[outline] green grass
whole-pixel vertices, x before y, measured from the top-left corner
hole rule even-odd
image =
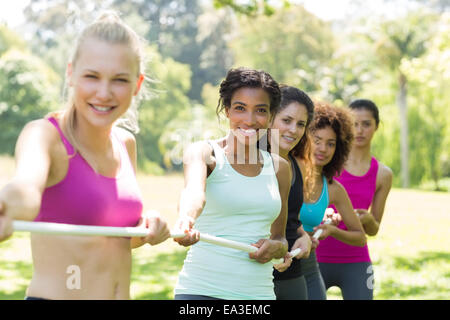
[[[450,223],[450,211],[447,206],[450,202],[450,193],[393,189],[389,195],[380,231],[377,236],[369,239],[369,248],[374,267],[375,280],[374,291],[374,299],[450,299],[450,241],[448,234]],[[328,291],[328,299],[341,299],[339,289],[333,288]]]
[[[450,224],[450,211],[447,206],[450,202],[450,193],[393,189],[388,199],[380,233],[375,237],[369,239],[369,246],[375,274],[375,282],[374,295],[376,299],[450,299],[450,240],[448,236]],[[133,268],[131,278],[131,299],[173,299],[173,289],[187,250],[178,246],[171,239],[162,244],[152,247],[148,245],[134,250],[133,255]],[[0,299],[23,299],[32,274],[31,254],[28,234],[15,234],[11,239],[0,244]],[[143,191],[145,209],[153,208],[160,211],[172,226],[177,217],[176,209],[179,195],[183,185],[183,178],[179,175],[153,177],[139,174],[139,183]],[[0,156],[0,185],[11,177],[11,160]],[[340,292],[337,288],[331,288],[328,292],[328,299],[341,299]]]
[[[439,191],[444,192],[450,192],[450,177],[449,177],[439,180]],[[419,189],[424,190],[431,191],[435,191],[436,189],[436,187],[435,183],[431,181],[429,181],[422,183],[419,187]]]

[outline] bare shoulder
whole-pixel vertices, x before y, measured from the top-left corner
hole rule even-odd
[[[391,169],[387,166],[379,162],[379,167],[377,175],[377,184],[386,186],[386,187],[390,188],[392,184],[393,177],[393,173]]]
[[[328,187],[330,199],[330,202],[333,202],[343,197],[348,196],[345,187],[338,181],[334,179],[333,179],[331,184],[329,183],[328,182]]]
[[[276,166],[278,167],[280,171],[284,172],[288,172],[290,169],[289,163],[288,161],[277,154],[275,153],[271,153],[272,158],[275,165]]]
[[[277,178],[279,182],[290,182],[292,177],[291,166],[290,166],[288,161],[277,154],[273,153],[271,153],[276,174]]]
[[[336,192],[341,192],[345,191],[345,187],[338,181],[333,178],[332,183],[328,183],[328,188],[331,190],[338,191]]]
[[[188,146],[186,150],[186,151],[191,152],[197,152],[201,153],[205,152],[209,152],[213,150],[213,147],[206,141],[199,141],[189,144]]]
[[[116,127],[113,129],[114,131],[122,142],[124,142],[127,147],[127,149],[129,149],[136,146],[136,140],[134,134],[127,130],[123,128],[120,127]]]
[[[55,126],[45,119],[38,119],[27,123],[22,130],[17,141],[15,150],[16,168],[16,175],[21,177],[28,181],[35,179],[32,183],[37,182],[42,188],[46,184],[49,172],[53,172],[55,163],[61,164],[60,160],[68,158],[65,148],[58,131]]]
[[[185,151],[185,155],[192,156],[197,156],[202,155],[203,157],[208,154],[212,154],[213,148],[207,141],[198,141],[188,145]]]
[[[39,146],[43,147],[47,147],[49,149],[54,146],[61,142],[60,136],[58,130],[48,120],[44,119],[38,119],[29,122],[25,125],[20,134],[18,142],[22,145],[32,144],[35,147]]]
[[[186,146],[188,147],[184,150],[183,157],[184,164],[191,164],[195,162],[203,162],[209,165],[214,163],[213,148],[207,141],[198,141]]]
[[[51,136],[58,136],[58,132],[54,125],[49,121],[46,119],[41,119],[33,120],[27,123],[24,127],[22,131],[24,132],[26,131],[30,131],[34,133],[37,133],[44,134],[50,137]]]

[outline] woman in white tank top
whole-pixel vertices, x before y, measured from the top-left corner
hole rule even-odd
[[[220,87],[220,97],[217,113],[224,111],[230,125],[230,131],[227,136],[215,141],[204,141],[192,144],[184,154],[185,187],[182,192],[179,205],[179,219],[175,225],[185,233],[186,237],[176,240],[180,245],[187,246],[193,245],[187,255],[175,289],[175,299],[274,299],[272,268],[270,261],[274,258],[283,258],[287,251],[287,242],[285,238],[285,230],[287,215],[287,200],[290,184],[290,168],[287,161],[260,149],[258,143],[265,134],[271,119],[273,109],[280,103],[280,88],[274,79],[266,72],[243,68],[230,70]],[[250,254],[236,250],[199,242],[199,232],[209,233],[219,237],[254,245],[259,250]]]

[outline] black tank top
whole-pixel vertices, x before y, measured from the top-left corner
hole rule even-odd
[[[300,169],[294,157],[289,153],[289,157],[292,169],[292,178],[290,191],[288,201],[288,216],[286,228],[286,236],[289,246],[289,251],[298,238],[297,230],[301,225],[299,218],[300,209],[303,203],[303,181]],[[301,276],[300,260],[294,258],[291,265],[285,272],[279,272],[274,269],[273,275],[275,280],[284,280],[296,278]]]

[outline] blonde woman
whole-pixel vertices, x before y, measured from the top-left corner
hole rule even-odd
[[[136,179],[136,146],[134,136],[126,130],[117,127],[118,120],[129,110],[134,97],[138,94],[144,78],[141,66],[142,58],[139,37],[113,13],[105,13],[83,31],[78,41],[75,52],[67,68],[67,77],[70,93],[67,106],[65,110],[27,124],[18,138],[15,155],[17,167],[14,177],[0,192],[0,242],[12,235],[12,220],[28,220],[86,225],[126,227],[143,224],[150,229],[147,238],[133,238],[57,236],[31,234],[33,265],[33,276],[27,291],[27,299],[129,299],[131,263],[131,249],[147,242],[153,245],[163,241],[169,237],[170,233],[165,222],[159,217],[143,217],[141,195]],[[78,277],[79,285],[72,286],[69,279],[71,272]]]

